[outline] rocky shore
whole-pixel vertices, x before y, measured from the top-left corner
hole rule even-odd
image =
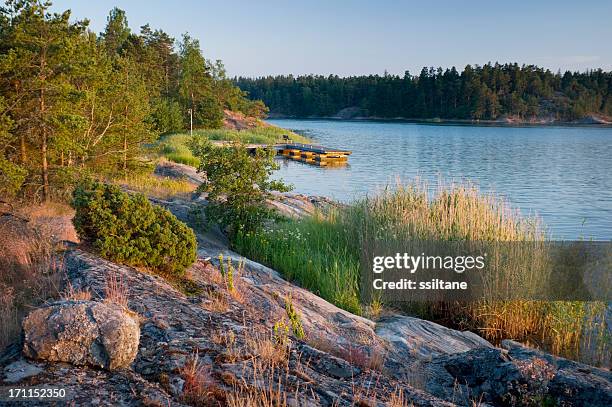
[[[535,350],[507,340],[497,348],[474,333],[453,330],[428,321],[388,312],[375,320],[353,315],[284,279],[277,272],[229,250],[221,233],[198,234],[198,261],[187,271],[188,286],[127,266],[106,261],[73,243],[63,242],[64,289],[76,294],[33,310],[23,324],[23,339],[0,354],[0,387],[49,386],[66,389],[68,397],[62,405],[179,406],[184,405],[275,406],[520,406],[525,405],[612,406],[612,373]],[[289,216],[303,216],[334,203],[322,198],[294,195],[279,195],[269,203]],[[189,199],[154,200],[183,220],[193,223],[193,206],[206,204],[202,196]],[[187,177],[197,184],[199,175],[176,164],[165,164],[156,171],[160,174]],[[221,271],[219,254],[224,262],[236,265],[231,288]],[[21,405],[48,405],[41,401],[27,401]],[[109,282],[115,282],[114,291],[109,289]],[[298,336],[297,322],[302,331]]]
[[[67,280],[75,290],[89,290],[92,294],[91,301],[65,301],[47,306],[70,309],[104,303],[105,283],[112,273],[129,287],[128,308],[137,315],[140,335],[137,352],[131,364],[120,367],[95,363],[94,347],[80,359],[70,357],[61,363],[61,342],[57,336],[43,334],[50,329],[45,318],[32,317],[24,325],[26,343],[13,346],[0,357],[2,385],[19,386],[47,385],[65,388],[75,405],[182,405],[186,402],[185,368],[197,356],[205,372],[211,405],[225,405],[232,396],[242,400],[267,392],[281,395],[288,405],[387,405],[400,394],[406,401],[418,406],[481,405],[528,405],[547,399],[555,400],[560,405],[606,406],[612,404],[612,373],[539,352],[509,341],[498,349],[473,333],[451,330],[431,322],[398,315],[389,315],[375,322],[349,313],[284,280],[275,271],[248,260],[236,284],[239,295],[232,295],[221,282],[217,264],[201,259],[190,269],[190,276],[198,288],[198,294],[188,296],[160,277],[109,262],[74,247],[64,252]],[[304,326],[305,337],[299,340],[289,333],[287,346],[279,350],[273,343],[274,325],[285,318],[285,300],[289,297]],[[88,335],[71,335],[68,341],[72,349],[82,349]],[[113,346],[124,350],[118,357],[131,352],[129,346],[121,347],[124,339]],[[103,325],[110,317],[95,313],[97,323]],[[67,323],[58,321],[59,332],[70,330]],[[235,253],[224,251],[226,258],[240,258]],[[34,346],[48,352],[32,352]],[[212,254],[203,249],[200,256]]]

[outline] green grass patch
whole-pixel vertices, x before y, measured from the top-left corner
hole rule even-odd
[[[244,143],[261,144],[269,144],[283,142],[283,135],[287,135],[293,142],[302,143],[311,143],[311,140],[294,132],[275,126],[256,127],[258,128],[241,130],[215,129],[204,129],[194,131],[194,135],[205,137],[211,140],[240,141]]]
[[[177,163],[189,165],[194,167],[198,167],[199,161],[192,153],[188,146],[191,139],[189,134],[176,133],[178,134],[170,134],[162,137],[158,144],[159,152],[164,158]]]
[[[238,131],[225,129],[202,129],[194,131],[194,137],[202,137],[214,141],[237,141],[248,144],[270,144],[282,142],[284,135],[288,135],[291,140],[300,143],[310,143],[311,140],[288,130],[273,126],[268,126]],[[160,155],[171,161],[196,167],[199,165],[199,160],[193,155],[188,146],[191,136],[187,133],[174,133],[163,136],[160,140],[157,145]]]
[[[359,258],[357,253],[350,249],[350,238],[343,229],[341,223],[319,216],[295,221],[289,221],[278,223],[269,229],[238,235],[234,243],[236,249],[247,257],[257,260],[279,271],[288,279],[294,281],[325,299],[355,314],[361,314],[358,286],[359,268]]]

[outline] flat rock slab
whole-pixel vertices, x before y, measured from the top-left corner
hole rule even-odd
[[[40,374],[44,370],[39,366],[29,362],[23,359],[19,359],[11,363],[4,368],[4,376],[3,381],[6,383],[16,383],[27,378]]]
[[[479,348],[489,348],[494,347],[488,341],[469,331],[461,331],[450,329],[433,322],[411,317],[399,315],[395,315],[381,318],[376,325],[376,334],[390,342],[394,351],[398,353],[398,357],[410,358],[411,356],[426,360],[438,355],[460,353]]]

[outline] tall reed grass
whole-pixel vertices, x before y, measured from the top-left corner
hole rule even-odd
[[[508,338],[536,345],[561,355],[578,358],[582,344],[597,324],[603,324],[601,304],[537,301],[528,299],[530,290],[537,289],[546,283],[550,270],[544,248],[548,236],[538,217],[524,217],[496,195],[482,192],[472,185],[446,185],[442,183],[433,189],[418,181],[410,184],[399,184],[394,188],[387,188],[375,196],[362,199],[347,207],[309,218],[278,223],[264,230],[236,237],[235,246],[243,254],[269,265],[322,297],[351,312],[361,314],[370,304],[360,304],[359,270],[361,252],[373,242],[392,245],[399,242],[404,247],[422,247],[425,241],[512,243],[509,261],[501,255],[489,261],[503,263],[504,274],[485,282],[484,296],[478,301],[452,303],[435,301],[404,306],[404,310],[420,317],[437,321],[456,328],[472,330],[495,343]],[[496,300],[495,291],[509,287],[517,291],[517,299]],[[603,344],[609,355],[610,339]],[[601,334],[597,340],[601,349]]]

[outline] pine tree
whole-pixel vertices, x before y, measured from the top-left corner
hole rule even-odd
[[[220,103],[213,93],[213,79],[206,61],[201,52],[198,40],[194,39],[187,34],[184,34],[180,47],[180,61],[179,94],[185,108],[192,110],[196,125],[204,127],[217,128],[222,124],[223,114]]]
[[[4,46],[10,50],[3,58],[6,73],[3,78],[10,86],[5,85],[7,101],[15,121],[15,132],[20,135],[19,146],[22,163],[30,168],[30,176],[36,172],[40,175],[31,182],[40,188],[42,201],[47,201],[51,198],[50,182],[54,168],[60,158],[58,155],[60,147],[70,143],[70,133],[77,124],[73,120],[73,100],[79,96],[69,79],[74,66],[77,45],[87,26],[81,22],[71,23],[69,11],[60,14],[48,12],[49,3],[32,0],[9,2],[3,13],[8,22],[3,38]]]

